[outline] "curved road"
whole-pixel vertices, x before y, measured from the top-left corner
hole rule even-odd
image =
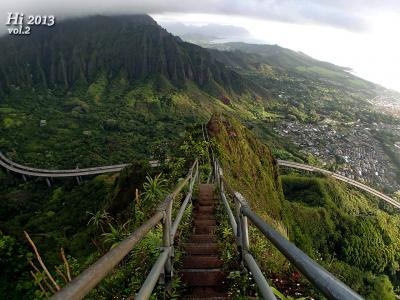
[[[0,152],[0,166],[1,166],[10,171],[23,175],[46,178],[57,178],[76,177],[94,175],[107,173],[118,172],[129,164],[121,164],[88,168],[78,169],[56,170],[33,168],[16,163],[10,160]],[[278,165],[313,172],[321,173],[332,177],[356,187],[374,195],[400,209],[400,203],[392,198],[368,186],[356,181],[336,173],[323,169],[312,166],[294,162],[281,160],[277,160]],[[155,167],[159,165],[159,161],[150,161],[151,166]]]
[[[10,160],[6,157],[0,152],[0,166],[1,166],[10,171],[23,175],[31,176],[35,177],[54,178],[59,178],[74,177],[94,175],[108,173],[117,172],[121,171],[125,167],[130,164],[122,164],[106,166],[78,169],[56,170],[42,169],[34,168],[22,165],[14,162]],[[154,167],[160,164],[156,161],[149,161],[151,166]]]
[[[336,179],[347,183],[358,188],[374,195],[400,209],[400,202],[399,202],[388,196],[366,185],[352,179],[346,177],[342,175],[323,169],[312,166],[294,162],[282,160],[277,160],[278,165],[308,171],[321,173],[332,177]]]

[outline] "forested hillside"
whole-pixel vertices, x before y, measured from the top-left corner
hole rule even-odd
[[[57,182],[50,188],[42,181],[32,181],[23,185],[18,178],[6,174],[0,171],[0,266],[2,270],[0,277],[0,294],[6,299],[47,299],[53,292],[47,287],[45,281],[49,279],[43,272],[33,268],[29,261],[41,269],[32,249],[24,236],[24,231],[28,232],[35,243],[46,265],[60,286],[65,286],[65,281],[56,268],[66,275],[66,268],[60,255],[60,248],[63,248],[71,270],[71,276],[75,277],[121,241],[154,214],[155,209],[168,193],[174,190],[178,181],[185,176],[195,157],[199,158],[201,162],[207,162],[206,157],[208,144],[202,140],[201,126],[192,126],[184,129],[184,135],[167,151],[170,161],[159,168],[151,168],[148,161],[132,161],[131,165],[117,174],[97,176],[93,178],[86,178],[81,185],[77,185],[75,180],[66,180]],[[133,295],[141,286],[160,252],[162,231],[160,226],[150,232],[146,237],[100,285],[89,294],[88,299],[97,299],[126,298]],[[190,211],[186,211],[177,235],[177,245],[181,245],[179,239],[184,239],[190,225]],[[182,249],[178,247],[175,254],[175,266],[178,271],[181,264]],[[211,167],[203,164],[200,169],[201,180],[205,181]],[[171,296],[179,292],[183,287],[176,276]],[[185,194],[179,193],[174,206],[174,217]],[[154,297],[163,297],[163,292],[161,288],[155,290]],[[40,288],[40,284],[45,287],[46,293]],[[36,281],[32,276],[31,271],[37,277]]]
[[[28,38],[1,37],[0,80],[1,99],[0,103],[1,127],[0,148],[10,158],[35,166],[59,167],[92,166],[102,164],[129,161],[130,157],[149,158],[160,144],[176,139],[184,125],[207,119],[212,111],[220,109],[229,110],[234,106],[240,111],[246,110],[244,105],[251,105],[258,95],[267,95],[267,90],[243,77],[213,58],[208,51],[196,45],[183,42],[159,26],[148,16],[133,15],[113,17],[98,16],[64,21],[50,30],[40,28]]]
[[[180,128],[186,124],[207,120],[215,110],[233,112],[248,124],[254,127],[257,135],[267,141],[271,140],[271,127],[283,120],[317,123],[327,118],[340,122],[395,122],[392,118],[375,110],[366,100],[376,95],[378,87],[348,73],[340,67],[314,60],[307,56],[276,46],[243,44],[239,43],[213,46],[224,51],[206,49],[183,41],[169,33],[147,15],[111,16],[97,16],[66,20],[51,28],[38,28],[29,38],[2,36],[0,46],[0,89],[1,93],[0,106],[1,125],[0,149],[11,159],[37,167],[84,167],[129,161],[131,157],[146,158],[154,155],[155,150],[179,136]]]
[[[400,245],[397,237],[400,229],[400,218],[397,213],[389,208],[385,211],[381,210],[379,201],[332,179],[294,173],[279,175],[275,159],[267,146],[259,142],[252,133],[236,120],[227,116],[213,117],[208,125],[209,133],[215,138],[217,151],[224,169],[224,175],[235,189],[243,194],[249,202],[251,208],[307,254],[330,271],[356,291],[368,299],[395,299],[393,285],[397,289],[399,285],[398,265],[400,258],[398,251]],[[251,228],[251,250],[256,256],[267,276],[280,291],[295,296],[297,292],[304,296],[322,297],[298,272],[256,229]]]
[[[379,94],[383,88],[349,74],[344,68],[317,61],[303,54],[276,46],[237,44],[214,45],[212,50],[185,42],[169,33],[147,15],[110,16],[97,16],[67,20],[51,28],[39,28],[29,37],[1,37],[0,45],[0,150],[12,160],[36,167],[57,168],[89,167],[117,163],[133,163],[119,174],[87,178],[80,187],[75,180],[55,180],[53,187],[46,187],[43,181],[29,178],[26,184],[18,177],[0,170],[0,268],[0,294],[9,299],[41,299],[47,296],[33,280],[29,271],[35,271],[27,262],[35,257],[24,237],[24,230],[30,234],[54,274],[58,274],[55,267],[64,272],[59,250],[63,246],[74,277],[121,240],[151,215],[155,206],[186,173],[194,158],[200,157],[202,181],[206,180],[211,168],[208,162],[208,147],[212,146],[223,166],[228,181],[247,198],[255,211],[314,259],[368,299],[393,299],[400,288],[399,271],[399,246],[400,220],[397,213],[375,199],[328,178],[279,170],[275,157],[322,165],[322,159],[302,149],[308,146],[315,148],[321,144],[304,138],[304,145],[279,134],[295,126],[293,133],[298,138],[305,132],[310,136],[329,137],[312,127],[320,125],[332,134],[329,144],[344,136],[338,131],[343,127],[362,131],[363,144],[372,144],[370,136],[378,136],[385,148],[380,153],[384,162],[399,164],[394,147],[397,138],[392,129],[400,124],[397,118],[378,110],[369,100]],[[88,297],[93,299],[126,298],[138,290],[159,251],[161,231],[157,229]],[[291,296],[308,295],[321,297],[279,252],[251,227],[252,249],[267,277],[279,291]],[[239,272],[232,272],[229,278],[244,287],[242,296],[255,295],[256,291],[252,283]],[[233,243],[221,243],[226,265],[239,270]],[[233,238],[225,220],[219,224],[219,234],[228,241]],[[147,163],[150,158],[163,160],[168,157],[169,163],[152,170]],[[334,169],[344,165],[344,157],[334,154],[333,162],[324,166]],[[212,139],[205,142],[200,124],[208,123],[207,128]],[[179,297],[180,283],[178,278],[170,297]],[[190,226],[190,215],[185,215],[183,231]],[[182,249],[178,249],[176,254],[178,270]],[[359,143],[346,136],[344,144]],[[64,284],[63,276],[55,275],[58,282]],[[156,290],[155,297],[161,297],[161,290]],[[400,173],[391,170],[395,179]]]

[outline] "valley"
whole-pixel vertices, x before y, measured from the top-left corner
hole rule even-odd
[[[77,276],[149,219],[163,200],[186,175],[197,158],[200,184],[212,182],[211,152],[219,160],[228,183],[245,197],[254,212],[287,239],[365,298],[391,300],[400,292],[400,217],[397,210],[375,197],[328,176],[278,168],[278,159],[322,167],[369,185],[394,197],[400,188],[400,150],[400,118],[392,111],[397,96],[383,87],[354,76],[346,68],[313,59],[305,54],[278,46],[235,43],[196,45],[171,34],[146,15],[98,16],[62,20],[51,30],[36,29],[28,39],[0,37],[0,127],[0,151],[14,162],[35,168],[76,170],[101,166],[124,164],[109,174],[92,173],[80,183],[74,177],[56,180],[51,186],[36,178],[23,179],[0,169],[0,265],[0,294],[9,299],[45,299],[49,295],[39,287],[47,277],[27,262],[34,260],[34,254],[24,238],[24,230],[32,236],[51,270],[65,270],[59,258],[59,247],[65,249],[73,277]],[[161,251],[162,227],[155,227],[87,297],[91,299],[130,299],[141,287]],[[203,216],[213,221],[213,255],[220,255],[219,266],[226,282],[226,292],[233,297],[255,296],[258,292],[249,276],[243,273],[238,261],[232,229],[214,201],[211,185],[200,185],[204,191],[193,190],[214,212]],[[323,300],[322,294],[313,286],[250,224],[251,252],[270,284],[288,297],[308,296]],[[192,222],[192,203],[183,215],[183,227],[177,234],[174,268],[193,272],[182,264]],[[167,297],[178,298],[188,292],[177,275]],[[155,285],[154,298],[167,296],[162,284]],[[178,204],[171,208],[175,217],[184,196],[183,191],[177,195]],[[60,286],[67,283],[59,273],[52,271]],[[149,162],[154,160],[163,162],[153,167]]]

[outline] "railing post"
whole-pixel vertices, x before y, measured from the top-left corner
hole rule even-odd
[[[248,221],[247,217],[242,214],[242,210],[240,213],[241,217],[241,231],[242,251],[244,252],[243,255],[245,255],[249,250],[249,242],[248,225]]]
[[[233,195],[233,196],[235,207],[236,222],[238,226],[237,227],[237,234],[236,238],[240,254],[243,258],[242,251],[242,228],[241,209],[241,204],[236,197],[236,195]]]
[[[196,167],[196,173],[198,174],[197,177],[197,184],[199,185],[200,184],[200,180],[199,167],[199,163],[197,160]]]
[[[224,189],[222,178],[223,174],[222,173],[222,169],[219,168],[218,162],[216,162],[215,165],[215,170],[217,181],[218,184],[220,189],[221,193],[223,192],[223,187]]]
[[[168,196],[169,200],[166,206],[163,223],[163,245],[164,251],[169,251],[169,253],[168,257],[164,266],[164,274],[163,279],[167,290],[173,274],[173,268],[172,261],[173,251],[171,237],[172,210],[173,200],[172,196],[170,195]]]

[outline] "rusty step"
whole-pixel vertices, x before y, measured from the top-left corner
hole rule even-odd
[[[199,195],[198,200],[199,201],[214,201],[214,199],[213,195]]]
[[[198,200],[194,203],[201,204],[203,205],[208,203],[213,205],[216,204],[216,201],[212,199],[200,199]]]
[[[209,206],[212,207],[216,207],[215,203],[211,202],[199,202],[193,207],[197,208],[201,207],[205,207]]]
[[[226,274],[220,269],[184,269],[181,273],[182,278],[183,282],[185,282],[188,287],[221,287],[222,290],[226,279]]]
[[[215,230],[215,226],[198,226],[194,228],[194,232],[192,233],[197,234],[214,234]]]
[[[215,209],[214,206],[196,206],[194,210],[197,212],[202,213],[214,213]]]
[[[182,299],[213,299],[217,300],[228,299],[226,284],[226,273],[220,269],[223,264],[222,260],[218,257],[218,249],[214,232],[217,224],[215,214],[216,207],[218,199],[214,198],[213,185],[207,185],[201,184],[199,196],[195,203],[193,213],[193,232],[190,238],[190,242],[183,245],[186,251],[186,255],[183,259],[183,268],[181,272],[182,281],[186,287],[185,292]]]
[[[185,249],[188,254],[193,255],[214,255],[218,254],[218,250],[217,245],[216,243],[186,243],[185,245]]]
[[[215,235],[211,234],[193,234],[192,236],[191,234],[190,241],[193,243],[212,243],[216,241],[216,239]]]
[[[218,288],[214,287],[193,287],[192,289],[191,287],[192,292],[181,299],[188,300],[208,299],[211,300],[221,300],[230,299],[227,296],[225,289]]]
[[[195,228],[207,226],[215,226],[216,224],[216,220],[204,219],[200,220],[194,220],[194,224]]]
[[[183,297],[182,299],[189,300],[205,299],[205,298],[214,300],[218,300],[229,299],[226,295],[226,289],[219,287],[206,286],[204,287],[195,287],[189,288],[189,294]]]
[[[215,216],[213,214],[205,213],[194,213],[193,215],[193,219],[196,220],[216,220]]]
[[[223,262],[216,256],[212,256],[208,255],[204,256],[200,255],[195,255],[191,256],[187,256],[183,258],[183,268],[186,269],[212,269],[219,268],[222,266]]]
[[[214,198],[212,193],[208,194],[204,193],[203,194],[199,194],[199,199],[212,199]]]

